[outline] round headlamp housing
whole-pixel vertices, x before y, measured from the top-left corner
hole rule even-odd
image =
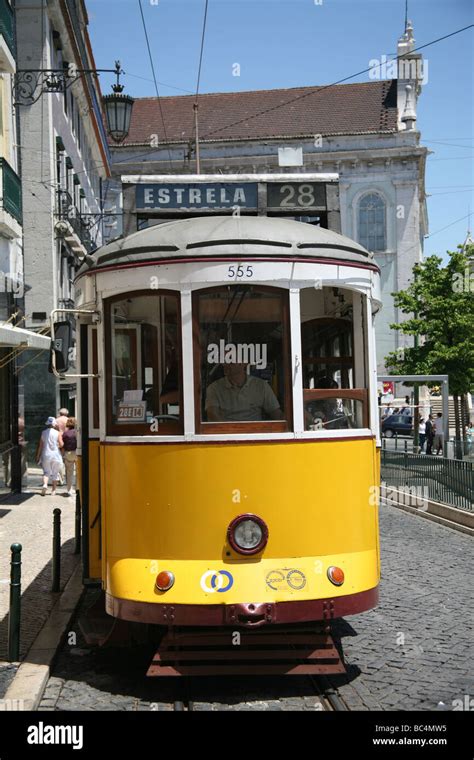
[[[248,513],[240,515],[233,520],[230,524],[227,531],[227,538],[229,543],[236,553],[246,555],[253,555],[262,551],[267,543],[269,534],[267,526],[261,518],[253,514]]]

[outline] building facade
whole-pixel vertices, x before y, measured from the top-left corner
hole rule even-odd
[[[18,474],[12,472],[18,452],[18,428],[19,406],[17,375],[17,350],[10,334],[12,325],[21,323],[23,286],[22,236],[21,184],[19,176],[17,144],[17,125],[11,97],[12,76],[16,70],[16,51],[14,9],[8,0],[0,0],[0,172],[1,194],[0,209],[0,451],[2,468],[0,472],[0,493],[9,490],[12,485],[18,487]]]
[[[17,74],[17,94],[21,137],[21,161],[24,180],[23,191],[25,300],[26,327],[37,332],[48,332],[51,310],[73,308],[75,272],[87,254],[102,244],[103,199],[110,171],[108,144],[102,118],[101,95],[97,76],[83,71],[96,68],[87,31],[88,18],[83,0],[16,0],[18,56],[18,70],[50,70],[68,73],[64,80],[53,75],[40,81],[40,87],[32,88],[24,74]],[[69,381],[60,381],[48,372],[49,353],[45,350],[24,366],[22,373],[25,402],[25,425],[30,457],[47,415],[55,415],[60,406],[67,407],[72,415],[75,411],[75,386]],[[74,372],[74,350],[70,372]]]
[[[202,174],[221,174],[318,172],[339,174],[341,233],[358,241],[372,251],[381,270],[384,308],[377,321],[378,373],[385,371],[384,357],[409,339],[389,328],[390,323],[399,321],[391,293],[405,288],[410,280],[414,264],[422,259],[424,235],[428,233],[425,194],[425,168],[427,149],[420,144],[420,134],[416,127],[416,106],[421,87],[423,63],[420,55],[414,52],[413,30],[409,22],[398,44],[399,61],[393,79],[377,79],[380,69],[374,64],[369,82],[330,86],[200,95],[198,103],[199,169]],[[121,145],[111,147],[117,192],[123,175],[191,174],[197,172],[196,129],[193,107],[194,96],[173,96],[162,98],[142,98],[135,101],[129,135]],[[138,228],[141,222],[137,209],[127,209],[133,213],[124,219],[136,219]],[[318,219],[301,217],[303,221],[318,224]],[[122,231],[117,227],[109,231],[109,237]],[[124,228],[125,235],[134,232],[133,228]]]

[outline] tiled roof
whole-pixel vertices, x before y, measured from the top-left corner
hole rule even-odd
[[[218,140],[238,140],[306,136],[310,135],[365,134],[397,131],[396,80],[326,86],[225,93],[205,94],[199,95],[199,141]],[[159,142],[186,142],[193,138],[193,111],[194,95],[161,97],[161,105],[156,97],[139,98],[135,100],[129,135],[123,145],[149,145],[153,135],[157,135]],[[165,124],[164,130],[161,113]]]

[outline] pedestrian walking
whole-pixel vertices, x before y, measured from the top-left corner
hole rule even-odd
[[[58,415],[56,418],[56,426],[60,433],[64,434],[66,427],[67,422],[69,418],[69,412],[67,408],[62,408],[58,410]],[[63,486],[64,476],[64,465],[59,474],[59,484]]]
[[[426,437],[426,455],[432,455],[432,449],[434,437],[434,423],[432,415],[430,414],[426,423],[425,429]]]
[[[66,495],[71,497],[72,493],[75,466],[77,459],[77,446],[76,421],[74,417],[69,417],[66,424],[66,429],[62,435],[63,441],[63,452],[66,475]]]
[[[67,422],[69,418],[69,411],[65,408],[60,408],[56,420],[56,427],[62,435],[66,429]]]
[[[419,448],[420,454],[423,450],[426,438],[426,421],[420,415],[419,420]]]
[[[434,446],[436,449],[436,454],[443,454],[444,430],[442,415],[443,414],[439,412],[434,422]]]
[[[405,404],[402,408],[400,413],[407,416],[411,416],[412,414],[410,406],[410,397],[406,395],[405,400]]]
[[[466,433],[467,451],[467,455],[469,456],[472,450],[473,444],[474,428],[473,423],[470,422],[466,427]]]
[[[41,465],[43,472],[43,484],[41,492],[42,497],[46,495],[49,478],[52,482],[52,495],[56,494],[56,489],[59,478],[60,471],[63,465],[63,461],[60,450],[63,446],[62,435],[56,427],[56,419],[50,415],[45,423],[46,427],[42,432],[38,444],[36,455],[36,462]]]

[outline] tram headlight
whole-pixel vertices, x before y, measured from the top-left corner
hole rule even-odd
[[[264,521],[258,516],[251,514],[243,514],[234,519],[228,527],[227,536],[229,542],[233,549],[238,553],[248,555],[255,554],[263,550],[268,540],[268,529]]]

